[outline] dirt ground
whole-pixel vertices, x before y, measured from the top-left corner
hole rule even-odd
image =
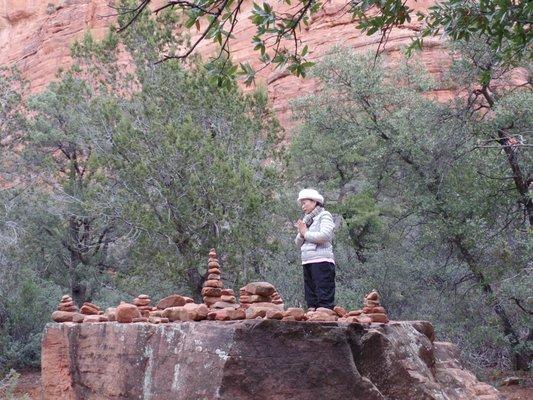
[[[22,372],[19,381],[18,388],[16,394],[20,396],[27,394],[31,400],[41,400],[42,398],[40,374],[39,372]],[[507,386],[501,386],[497,388],[505,396],[506,400],[533,400],[533,386],[530,379],[524,379],[526,386],[519,385]]]

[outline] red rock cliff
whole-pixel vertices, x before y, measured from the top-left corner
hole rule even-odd
[[[10,65],[16,63],[29,81],[33,91],[39,91],[54,78],[58,68],[68,66],[70,60],[69,53],[69,46],[76,38],[80,38],[86,30],[90,30],[96,37],[101,37],[106,33],[107,27],[115,21],[114,10],[107,5],[112,0],[0,0],[0,65]],[[311,58],[318,59],[327,51],[337,44],[347,45],[362,51],[375,49],[380,39],[380,35],[369,36],[363,35],[355,29],[349,18],[341,9],[347,2],[342,0],[331,0],[326,2],[322,11],[314,17],[310,27],[302,30],[301,38],[313,51]],[[312,92],[314,85],[314,81],[297,78],[278,70],[265,69],[257,80],[266,84],[273,105],[283,125],[288,126],[288,101],[301,94]],[[252,49],[250,39],[255,29],[248,17],[250,13],[252,1],[248,1],[243,11],[238,28],[234,33],[236,38],[231,45],[233,57],[236,62],[248,61],[258,66],[257,55]],[[426,43],[422,58],[430,72],[439,73],[446,64],[447,58],[438,39],[430,39]],[[400,47],[408,43],[415,27],[406,25],[393,31],[389,39],[386,50],[390,53],[397,54]],[[416,2],[409,0],[416,9],[426,8],[433,0],[423,0]],[[204,54],[210,53],[214,46],[205,42],[199,50]]]
[[[458,363],[456,347],[448,343],[434,342],[433,327],[427,322],[393,322],[387,325],[362,326],[358,324],[303,322],[289,322],[273,320],[220,321],[185,322],[157,325],[143,323],[125,324],[111,323],[47,324],[42,343],[42,376],[45,399],[62,400],[142,399],[161,400],[175,399],[186,400],[210,399],[231,400],[307,400],[311,399],[378,400],[497,400],[501,397],[493,387],[479,382]]]

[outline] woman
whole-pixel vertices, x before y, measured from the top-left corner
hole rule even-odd
[[[304,278],[305,296],[308,308],[324,307],[333,309],[335,292],[335,265],[332,244],[334,225],[332,215],[323,209],[324,199],[315,189],[305,189],[299,192],[298,202],[305,215],[302,219],[297,221],[298,234],[294,242],[300,247],[303,267]]]

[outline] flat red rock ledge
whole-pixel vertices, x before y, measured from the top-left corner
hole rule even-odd
[[[433,326],[425,321],[395,322],[385,325],[364,326],[356,324],[308,322],[304,323],[273,320],[220,321],[186,322],[156,325],[147,323],[94,323],[90,324],[50,323],[45,328],[42,344],[42,375],[44,400],[95,400],[112,399],[189,400],[212,399],[297,400],[320,399],[402,400],[463,399],[496,400],[501,398],[498,392],[490,386],[480,382],[459,364],[457,347],[449,343],[434,342]]]

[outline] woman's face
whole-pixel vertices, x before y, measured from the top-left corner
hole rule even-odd
[[[306,214],[308,214],[313,211],[313,210],[316,206],[317,202],[313,200],[309,199],[305,199],[301,200],[301,207],[302,211]]]

